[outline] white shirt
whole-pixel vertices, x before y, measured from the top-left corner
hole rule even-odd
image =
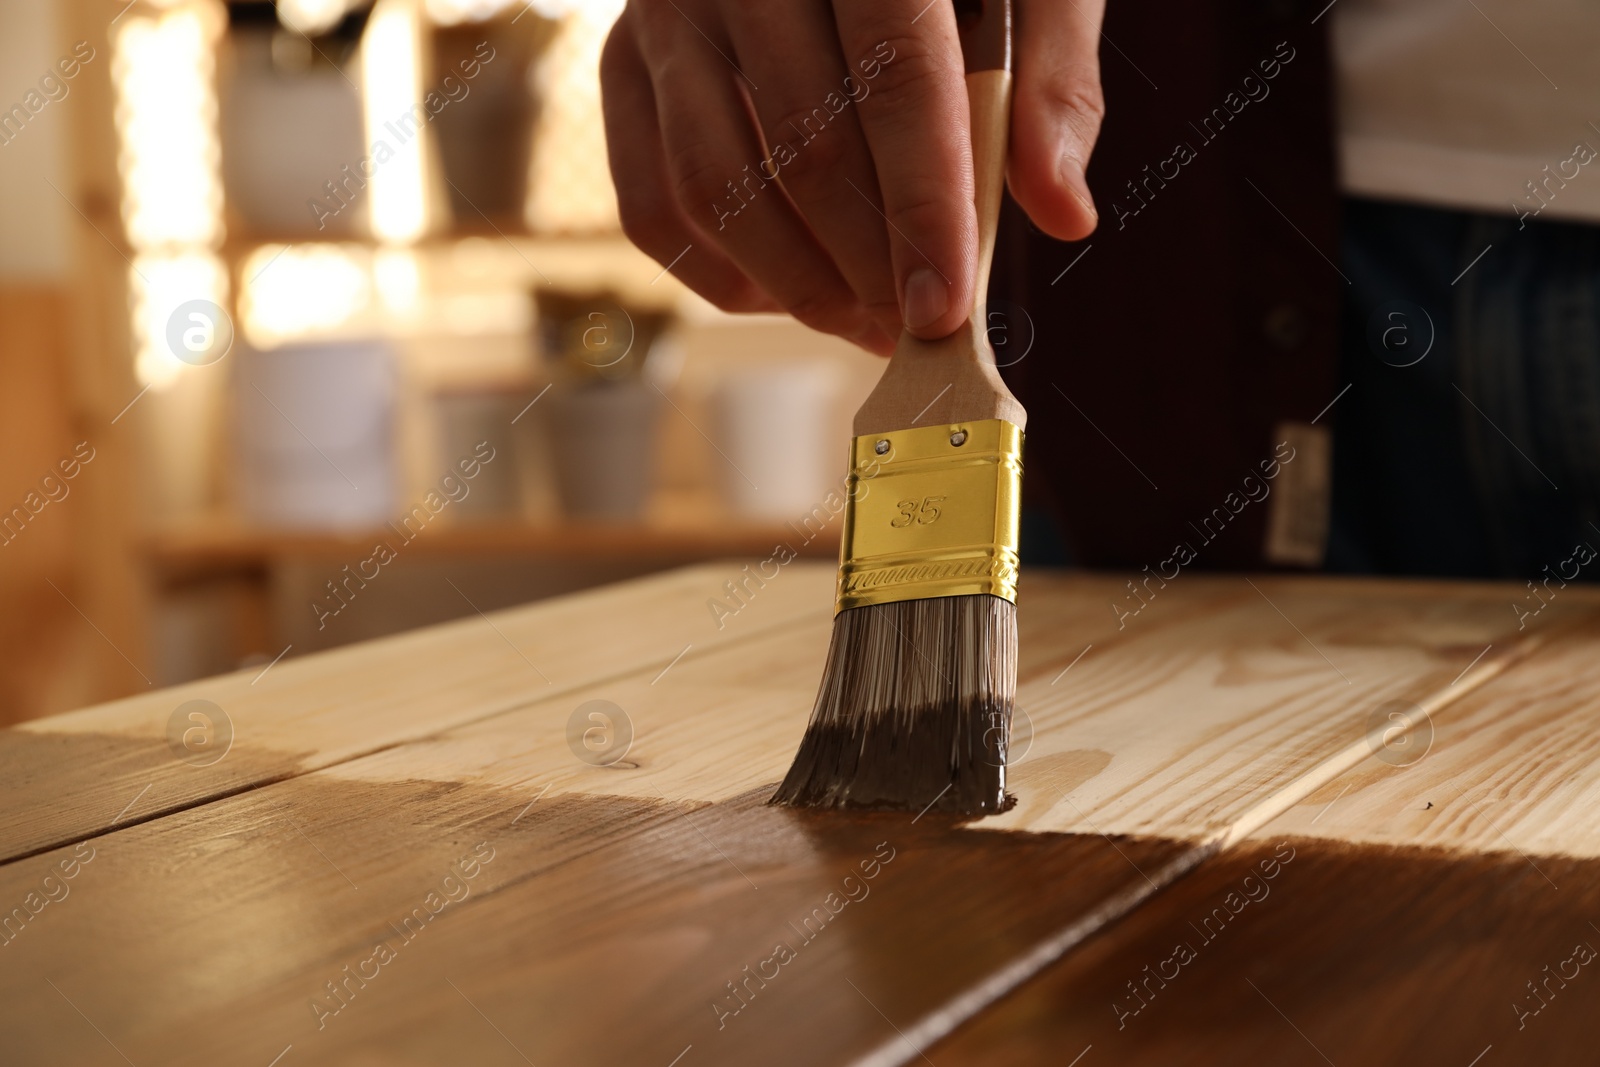
[[[1600,0],[1337,0],[1331,13],[1338,98],[1342,187],[1347,193],[1522,216],[1600,221]]]

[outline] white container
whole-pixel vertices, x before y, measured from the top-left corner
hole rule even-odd
[[[819,361],[743,367],[721,376],[712,393],[711,404],[715,439],[723,455],[712,458],[722,494],[734,512],[750,518],[773,521],[791,520],[808,513],[833,490],[839,490],[844,453],[835,435],[839,380],[833,368]]]
[[[460,477],[459,463],[475,454],[480,444],[486,441],[493,450],[494,459],[489,464],[480,464],[477,476],[466,481],[467,495],[452,505],[461,520],[514,518],[522,513],[521,479],[516,444],[516,427],[513,422],[536,395],[526,388],[485,386],[477,388],[459,387],[439,390],[434,397],[437,446],[435,462],[436,478],[450,472]]]
[[[571,518],[612,522],[635,521],[642,515],[654,485],[653,457],[662,398],[654,387],[638,379],[592,381],[573,386],[555,386],[543,401],[559,496],[564,512]]]
[[[272,31],[250,30],[233,33],[234,62],[221,94],[222,167],[228,204],[254,232],[279,235],[342,236],[365,232],[371,198],[359,162],[372,152],[364,137],[360,95],[348,75],[323,63],[297,73],[278,69],[271,60]],[[329,181],[341,188],[342,197],[336,197],[326,188]],[[324,205],[321,213],[310,208],[311,199]]]
[[[395,353],[386,341],[370,340],[291,345],[269,351],[241,350],[235,389],[237,472],[240,510],[247,519],[266,525],[305,528],[346,528],[379,525],[396,513],[397,468],[394,423],[398,378]]]

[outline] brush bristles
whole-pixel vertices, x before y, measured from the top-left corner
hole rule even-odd
[[[1017,639],[1015,605],[1000,597],[980,594],[914,600],[848,609],[836,616],[827,662],[812,716],[796,758],[772,802],[797,806],[870,809],[933,810],[980,814],[1005,810],[1005,764],[1015,691]]]

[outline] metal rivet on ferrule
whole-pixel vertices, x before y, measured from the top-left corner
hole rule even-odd
[[[888,453],[890,449],[890,442],[886,439],[882,439],[877,442],[874,449],[877,455],[884,455]]]
[[[950,442],[952,446],[959,447],[964,444],[967,439],[967,433],[963,430],[957,430],[950,436]]]

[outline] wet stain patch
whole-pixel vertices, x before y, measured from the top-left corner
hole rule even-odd
[[[411,781],[376,783],[309,774],[92,838],[95,856],[72,883],[71,894],[1,952],[0,1016],[15,1063],[89,1062],[108,1051],[79,1009],[135,1062],[199,1064],[273,1058],[291,1043],[296,1063],[359,1064],[514,1063],[667,1064],[692,1044],[696,1063],[816,1064],[913,1055],[900,1035],[947,1028],[981,1005],[950,1006],[1001,975],[996,996],[1021,978],[1006,971],[1052,938],[1062,953],[1179,875],[1194,851],[1184,843],[970,830],[954,816],[796,811],[766,804],[770,786],[715,806],[578,795]],[[0,905],[23,897],[58,858],[61,849],[0,866]]]
[[[1356,1065],[1591,1064],[1600,1038],[1600,959],[1587,960],[1600,941],[1600,861],[1502,854],[1468,855],[1429,849],[1342,845],[1319,840],[1290,839],[1242,846],[1208,862],[1121,922],[1104,929],[1064,960],[928,1053],[938,1065],[1066,1062],[1090,1045],[1095,1061],[1131,1065],[1262,1063]]]

